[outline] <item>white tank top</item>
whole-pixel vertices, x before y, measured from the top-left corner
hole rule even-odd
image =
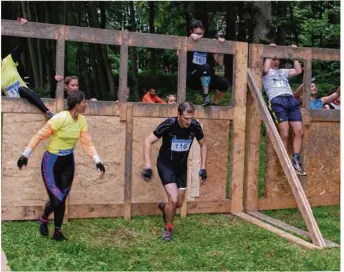
[[[289,69],[270,69],[267,75],[263,76],[263,84],[268,97],[270,101],[275,97],[282,95],[288,94],[293,96],[293,93],[289,84],[288,79]]]

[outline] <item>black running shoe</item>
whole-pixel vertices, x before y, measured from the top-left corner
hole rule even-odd
[[[63,234],[61,229],[55,229],[55,231],[54,231],[52,239],[56,240],[57,241],[63,241],[68,240]]]
[[[39,221],[39,231],[42,236],[47,236],[49,235],[48,224],[48,219],[45,218],[43,214],[41,216],[40,214]]]
[[[173,233],[173,229],[171,228],[167,228],[169,229],[164,228],[162,234],[162,239],[165,241],[171,241],[172,239]]]
[[[158,207],[161,211],[163,214],[163,218],[165,224],[166,222],[165,214],[164,210],[166,203],[162,202],[161,201],[158,205]]]

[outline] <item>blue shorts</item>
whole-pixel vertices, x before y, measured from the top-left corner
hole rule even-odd
[[[292,122],[302,121],[302,117],[299,105],[299,103],[293,96],[289,95],[281,95],[271,99],[269,103],[269,109],[271,112],[275,122],[278,123],[287,122],[285,121]]]

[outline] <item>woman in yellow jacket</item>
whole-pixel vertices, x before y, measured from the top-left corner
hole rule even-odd
[[[25,150],[19,159],[17,164],[20,169],[27,164],[29,156],[42,139],[50,137],[48,146],[48,150],[44,153],[41,167],[43,179],[50,199],[46,205],[43,213],[39,219],[40,223],[39,230],[41,235],[46,236],[49,234],[48,229],[48,217],[54,211],[54,218],[55,230],[53,234],[53,239],[60,241],[67,240],[62,233],[61,228],[65,211],[65,201],[71,187],[74,176],[75,169],[75,165],[73,152],[76,142],[80,138],[82,146],[86,152],[94,161],[98,170],[104,175],[105,169],[99,157],[88,133],[88,129],[86,121],[83,115],[87,106],[84,93],[80,91],[75,91],[68,96],[67,100],[68,110],[54,115],[37,134],[33,137]]]

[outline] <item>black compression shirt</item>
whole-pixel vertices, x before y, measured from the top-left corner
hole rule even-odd
[[[163,140],[158,156],[158,160],[175,168],[186,168],[187,159],[192,143],[194,136],[199,141],[204,138],[203,130],[201,126],[196,120],[192,120],[189,128],[181,128],[178,122],[178,117],[168,118],[163,122],[155,129],[153,133],[156,137],[161,138],[162,136]]]

